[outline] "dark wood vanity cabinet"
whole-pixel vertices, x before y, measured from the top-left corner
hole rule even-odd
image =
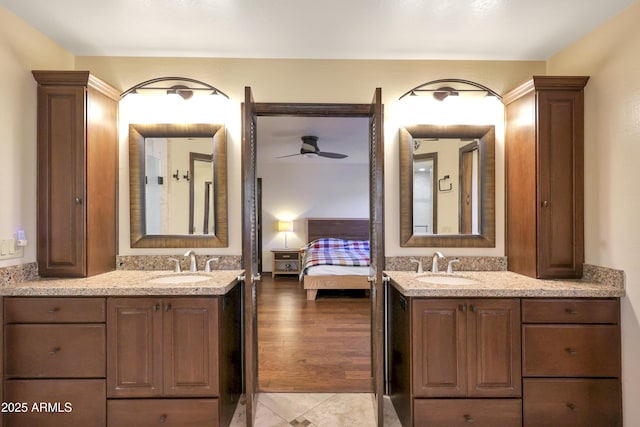
[[[107,417],[109,426],[146,426],[161,423],[169,425],[196,425],[225,426],[230,423],[241,392],[240,287],[236,286],[227,295],[219,297],[143,297],[109,298],[107,304],[107,343],[108,347],[107,368]]]
[[[584,259],[583,225],[584,207],[583,197],[584,189],[584,89],[589,77],[562,77],[543,76],[535,77],[502,97],[506,107],[505,164],[506,172],[506,248],[509,270],[535,278],[581,278]]]
[[[525,427],[605,426],[610,427],[622,426],[621,371],[621,342],[619,318],[619,299],[525,299],[522,304],[523,366],[523,419]]]
[[[479,425],[521,426],[521,380],[520,299],[477,298],[407,298],[391,286],[389,302],[390,308],[389,343],[390,395],[403,426],[420,426],[465,425],[470,422]]]
[[[4,369],[4,403],[14,406],[3,408],[5,426],[65,426],[106,426],[105,392],[106,360],[105,298],[37,298],[9,297],[4,299],[4,332],[5,338]]]
[[[32,71],[38,83],[38,145],[37,210],[38,214],[37,251],[38,268],[40,276],[79,277],[95,275],[115,269],[116,243],[116,207],[118,159],[118,143],[117,118],[119,91],[93,76],[87,71]]]

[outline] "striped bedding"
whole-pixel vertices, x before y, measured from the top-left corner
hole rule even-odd
[[[311,267],[322,265],[347,266],[370,266],[369,241],[363,240],[346,240],[331,238],[325,239],[319,239],[309,243],[304,249],[304,253],[301,276]]]

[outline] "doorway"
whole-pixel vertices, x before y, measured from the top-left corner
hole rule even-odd
[[[246,87],[243,108],[242,179],[243,220],[243,256],[246,275],[245,285],[245,376],[247,419],[247,425],[252,427],[257,403],[258,368],[257,353],[257,285],[260,279],[257,268],[258,253],[257,238],[256,184],[258,117],[264,116],[351,117],[367,117],[369,129],[369,204],[371,261],[370,292],[371,326],[371,372],[372,396],[378,425],[382,427],[383,367],[383,335],[382,268],[384,264],[384,240],[383,217],[384,213],[383,184],[384,159],[381,90],[376,88],[372,104],[313,104],[255,103],[251,89]]]

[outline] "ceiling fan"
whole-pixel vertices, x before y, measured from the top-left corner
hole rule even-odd
[[[302,145],[299,153],[295,154],[288,155],[277,157],[282,158],[295,156],[300,155],[307,157],[317,157],[317,156],[335,159],[342,159],[348,157],[347,155],[338,153],[326,152],[320,151],[317,142],[319,137],[315,136],[311,136],[307,135],[301,137],[302,141]]]

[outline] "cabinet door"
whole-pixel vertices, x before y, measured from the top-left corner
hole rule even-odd
[[[164,395],[171,396],[218,396],[218,390],[218,304],[218,298],[175,298],[162,300],[164,331],[163,337],[164,341],[163,347],[164,361]]]
[[[517,397],[521,395],[521,355],[520,332],[520,304],[518,299],[470,299],[468,304],[467,342],[468,350],[468,388],[470,397]]]
[[[37,247],[39,272],[44,276],[84,276],[86,272],[85,247],[86,243],[84,233],[86,217],[85,202],[85,88],[80,86],[40,86],[38,91],[38,226]]]
[[[467,392],[466,373],[466,301],[454,299],[413,299],[412,304],[412,326],[413,392],[416,397],[451,397],[466,396]]]
[[[159,396],[162,392],[162,322],[161,299],[155,298],[109,298],[107,304],[107,392],[109,397],[140,397]]]
[[[538,193],[537,197],[538,201],[538,278],[581,277],[584,258],[583,237],[583,120],[583,91],[549,91],[543,90],[538,92]]]

